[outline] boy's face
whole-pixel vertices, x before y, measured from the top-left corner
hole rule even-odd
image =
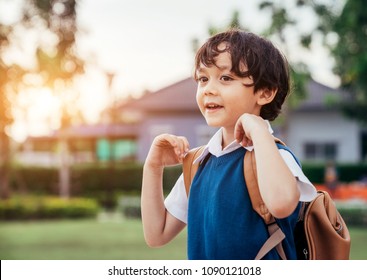
[[[196,71],[196,75],[198,84],[196,97],[199,108],[209,126],[222,127],[229,131],[233,131],[236,122],[242,114],[247,113],[259,115],[261,106],[257,102],[257,94],[254,93],[254,87],[245,86],[253,83],[251,78],[245,78],[239,77],[230,71],[232,67],[231,57],[228,52],[220,53],[216,58],[216,65],[211,65],[209,68],[202,64]]]

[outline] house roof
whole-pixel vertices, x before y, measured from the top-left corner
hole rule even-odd
[[[341,89],[332,88],[317,82],[313,80],[310,80],[307,85],[307,95],[305,99],[301,101],[299,105],[294,111],[312,111],[335,110],[337,106],[333,106],[333,102],[343,99],[347,93]]]
[[[126,136],[135,137],[137,134],[137,130],[136,125],[132,124],[96,124],[92,125],[86,124],[82,124],[84,125],[74,126],[67,128],[66,132],[69,137],[78,138],[96,138],[100,137],[104,135],[107,137],[116,137],[123,136],[128,137]],[[55,134],[56,138],[61,133],[59,129]]]
[[[116,137],[135,138],[137,134],[137,129],[136,125],[132,124],[83,124],[81,125],[73,126],[66,129],[64,132],[66,136],[72,139],[76,138],[79,139],[87,139],[104,137]],[[26,139],[29,141],[37,140],[39,141],[43,140],[46,141],[55,140],[59,138],[62,134],[62,130],[57,130],[49,135],[39,136],[31,136]]]
[[[126,103],[119,106],[118,109],[121,110],[129,109],[136,110],[140,110],[146,112],[153,112],[160,111],[158,112],[176,111],[174,112],[183,111],[199,111],[196,102],[196,91],[197,85],[194,79],[190,77],[163,88],[155,92],[145,94],[145,95],[140,98],[135,100],[131,100]]]

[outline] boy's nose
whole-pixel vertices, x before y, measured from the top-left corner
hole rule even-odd
[[[203,91],[204,94],[207,95],[216,95],[218,94],[218,90],[216,84],[215,86],[215,82],[211,81],[207,83]]]

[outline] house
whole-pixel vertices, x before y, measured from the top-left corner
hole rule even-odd
[[[141,162],[145,160],[154,137],[162,133],[167,133],[185,136],[192,147],[206,144],[218,128],[208,127],[196,104],[196,82],[191,78],[187,78],[152,93],[147,93],[140,98],[126,101],[114,108],[119,122],[114,124],[83,125],[69,128],[66,133],[69,140],[72,157],[72,162],[108,161],[112,159],[116,161],[131,159]],[[333,105],[332,101],[342,98],[346,93],[341,90],[331,88],[310,79],[307,85],[308,96],[295,108],[288,110],[286,126],[276,123],[272,124],[275,135],[281,138],[295,153],[301,161],[318,161],[323,162],[330,160],[346,163],[353,163],[367,159],[367,129],[360,126],[356,121],[348,119]],[[55,164],[58,158],[56,144],[60,136],[60,132],[56,132],[50,136],[27,139],[22,152],[23,160],[34,161],[37,153],[46,164],[50,164],[51,159]],[[42,147],[41,151],[37,151],[36,147]]]
[[[283,139],[287,144],[297,155],[301,161],[319,161],[334,160],[340,162],[355,162],[366,160],[367,154],[366,144],[367,140],[367,130],[362,128],[356,121],[347,119],[342,113],[333,106],[331,101],[341,99],[345,93],[341,90],[330,88],[311,79],[307,85],[308,96],[295,109],[289,110],[286,134]],[[192,148],[206,143],[217,129],[208,127],[197,106],[195,97],[196,91],[196,83],[191,77],[183,80],[152,93],[147,94],[137,100],[131,101],[119,106],[118,110],[121,114],[137,116],[135,120],[137,124],[137,157],[138,161],[144,161],[154,137],[161,133],[168,133],[186,136]],[[280,125],[273,125],[275,133],[278,137],[282,130]]]
[[[308,96],[296,109],[290,112],[289,119],[289,129],[287,143],[292,149],[303,161],[308,160],[313,161],[330,159],[340,162],[350,162],[350,163],[367,160],[367,129],[363,127],[354,120],[349,119],[343,115],[337,107],[333,105],[333,100],[341,100],[346,93],[338,89],[333,89],[311,80],[308,84],[307,88]]]
[[[93,162],[108,162],[112,160],[117,161],[135,160],[137,148],[136,145],[136,126],[133,124],[100,124],[88,125],[84,124],[67,128],[62,132],[56,131],[49,135],[34,137],[28,137],[19,150],[16,155],[16,161],[24,165],[57,166],[60,164],[61,158],[60,142],[62,139],[68,141],[68,160],[70,164]]]

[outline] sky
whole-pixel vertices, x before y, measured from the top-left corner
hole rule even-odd
[[[120,93],[136,93],[145,89],[154,90],[186,77],[191,74],[194,54],[191,43],[192,39],[197,38],[202,41],[206,38],[209,25],[226,26],[230,20],[234,10],[241,10],[241,18],[249,18],[252,22],[257,18],[254,14],[255,6],[248,4],[244,5],[244,1],[236,0],[223,1],[195,0],[176,1],[162,0],[107,0],[103,1],[83,0],[79,6],[78,22],[80,27],[84,27],[89,32],[79,41],[82,52],[97,56],[97,63],[107,71],[116,72],[116,87]]]
[[[121,98],[131,95],[137,97],[145,90],[154,91],[186,78],[192,74],[194,55],[192,48],[192,39],[197,38],[201,44],[208,36],[208,26],[222,27],[227,26],[235,10],[239,11],[241,24],[253,32],[260,33],[270,22],[269,16],[263,12],[258,12],[257,5],[258,1],[228,0],[224,1],[212,0],[187,0],[183,1],[161,0],[106,0],[102,1],[90,0],[79,0],[77,13],[78,26],[81,31],[77,36],[77,53],[88,61],[85,74],[77,84],[80,95],[80,106],[88,122],[97,122],[100,111],[108,104],[109,97]],[[290,60],[297,59],[302,56],[310,65],[313,76],[316,80],[330,86],[337,86],[337,80],[331,73],[332,61],[328,58],[328,54],[317,48],[310,54],[303,53],[295,47],[289,55]],[[27,134],[43,134],[50,127],[49,123],[35,120],[38,113],[34,113],[26,119],[27,124],[19,122],[13,127],[13,132],[19,140],[24,139]],[[49,103],[48,110],[53,111],[52,98],[44,98],[34,105],[34,112],[43,112],[43,120],[47,114],[45,107],[45,101]],[[114,73],[111,88],[108,87],[106,73]],[[310,21],[304,14],[306,28]],[[43,90],[43,96],[47,96],[47,91]]]

